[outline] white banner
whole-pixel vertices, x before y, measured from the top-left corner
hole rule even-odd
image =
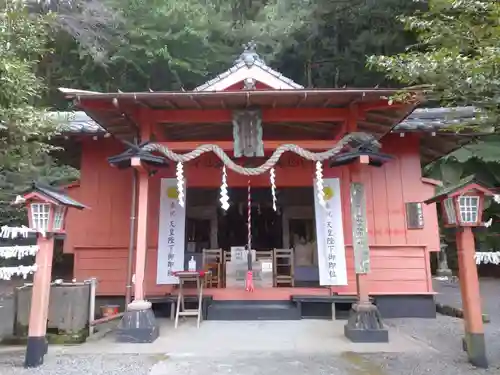
[[[338,178],[326,178],[324,181],[324,188],[326,207],[321,206],[319,202],[316,181],[314,182],[315,215],[317,240],[318,262],[320,281],[320,285],[336,285],[340,286],[347,285],[347,274],[343,228],[343,223],[340,188],[340,182]]]
[[[178,278],[172,275],[173,272],[184,270],[185,230],[186,212],[185,207],[181,207],[178,202],[177,181],[175,178],[162,178],[161,182],[159,222],[159,230],[157,264],[157,284],[179,284]]]

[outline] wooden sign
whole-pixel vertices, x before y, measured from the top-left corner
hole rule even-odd
[[[370,272],[370,257],[367,222],[366,207],[366,202],[364,185],[360,183],[352,183],[350,188],[351,204],[352,233],[353,239],[353,246],[355,269],[356,274],[364,274]]]
[[[406,209],[407,229],[422,229],[424,226],[423,208],[421,202],[410,202],[406,204]]]

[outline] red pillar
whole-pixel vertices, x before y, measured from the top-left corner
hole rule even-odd
[[[54,245],[54,239],[52,235],[43,236],[38,234],[37,244],[39,248],[36,257],[36,261],[37,269],[34,274],[30,311],[29,325],[27,345],[25,361],[25,367],[37,367],[43,363],[43,358],[47,351],[46,334],[49,300],[51,284],[52,264]]]
[[[147,250],[148,208],[149,182],[149,176],[146,171],[140,170],[138,174],[138,198],[137,221],[137,238],[136,249],[135,272],[134,301],[141,301],[145,299],[144,286]]]
[[[487,368],[488,364],[486,356],[486,352],[482,314],[482,307],[477,269],[476,263],[474,258],[475,250],[475,246],[474,235],[470,226],[457,229],[457,246],[461,294],[462,298],[464,315],[465,337],[465,346],[468,354],[469,362],[478,367]]]

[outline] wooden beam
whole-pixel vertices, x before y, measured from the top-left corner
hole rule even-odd
[[[337,142],[333,140],[303,140],[299,141],[285,140],[263,140],[265,150],[273,151],[281,145],[288,144],[294,144],[310,151],[317,150],[327,150],[335,146]],[[204,144],[216,144],[224,150],[227,151],[232,151],[234,148],[234,141],[212,141],[206,142],[194,141],[176,141],[172,142],[169,141],[165,142],[158,142],[173,151],[191,151]]]
[[[405,105],[406,104],[398,102],[390,104],[389,99],[382,99],[377,101],[363,102],[358,104],[358,107],[361,112],[365,112],[379,109],[399,108]]]
[[[349,109],[339,108],[266,108],[262,110],[262,119],[264,123],[283,122],[297,122],[342,121],[346,119],[349,113]],[[232,123],[232,112],[228,110],[151,110],[150,115],[155,122],[166,123],[224,123]]]

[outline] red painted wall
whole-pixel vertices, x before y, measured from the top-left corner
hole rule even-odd
[[[435,186],[422,182],[419,155],[419,140],[417,135],[410,134],[403,138],[393,134],[383,139],[384,151],[397,157],[381,168],[370,168],[367,195],[367,208],[370,244],[372,252],[371,293],[376,294],[416,294],[432,292],[430,273],[429,251],[439,251],[439,240],[435,205],[425,207],[424,216],[425,228],[418,230],[406,230],[404,202],[420,202],[433,195]],[[74,275],[78,280],[96,276],[99,280],[98,295],[124,295],[129,235],[131,199],[131,171],[112,168],[107,162],[107,157],[123,151],[123,146],[112,139],[104,139],[95,141],[88,139],[83,145],[80,187],[71,189],[71,195],[92,209],[81,211],[72,210],[67,219],[67,237],[65,251],[75,253]],[[175,167],[173,163],[169,168],[152,177],[150,185],[149,226],[149,248],[147,256],[146,285],[146,295],[165,294],[170,286],[156,286],[156,254],[158,234],[158,217],[160,177],[175,177]],[[355,286],[349,201],[349,171],[347,167],[325,169],[325,177],[339,177],[341,182],[346,250],[349,286],[332,288],[339,293],[355,293]],[[277,186],[311,186],[314,173],[313,163],[302,160],[293,154],[287,153],[282,157],[282,165],[276,169]],[[206,155],[188,164],[185,171],[188,187],[220,187],[221,171],[215,155]],[[248,178],[229,172],[228,180],[229,186],[246,186]],[[269,186],[269,177],[265,175],[252,178],[252,186]]]

